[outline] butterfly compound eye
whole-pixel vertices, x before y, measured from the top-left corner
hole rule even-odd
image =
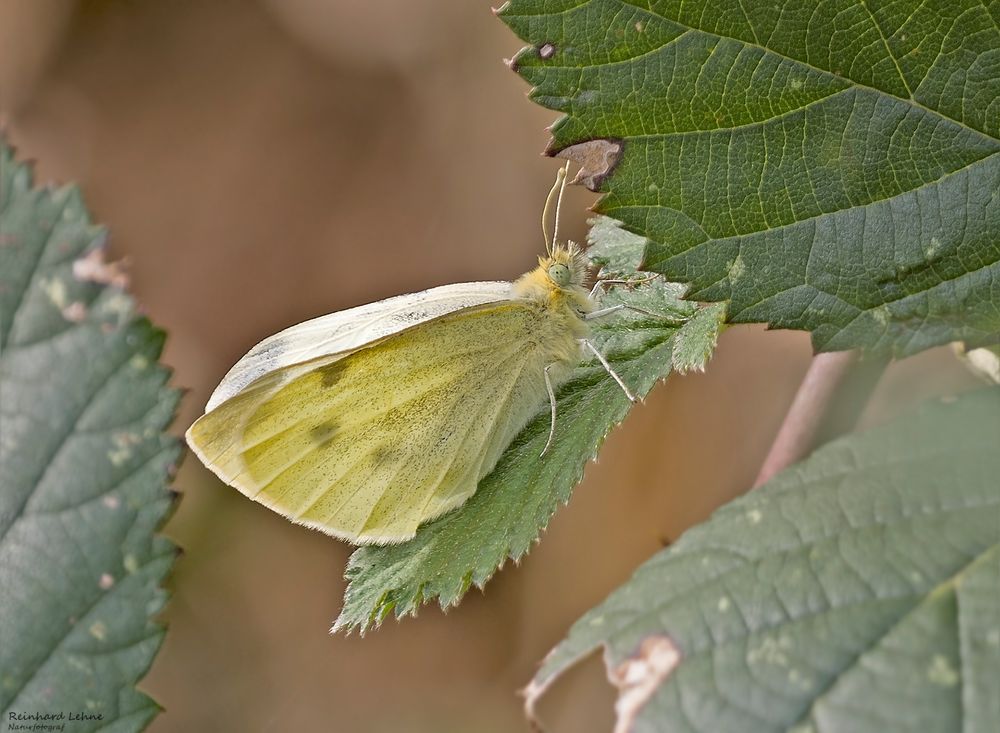
[[[568,267],[563,264],[556,263],[549,266],[547,270],[547,273],[550,279],[557,285],[561,287],[569,284],[570,280],[570,272]]]

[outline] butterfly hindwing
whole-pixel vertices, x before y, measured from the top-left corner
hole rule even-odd
[[[464,308],[403,331],[344,356],[334,355],[280,368],[260,378],[207,413],[191,429],[191,439],[202,458],[226,482],[291,519],[356,542],[397,542],[413,536],[418,525],[462,503],[496,462],[504,448],[546,400],[543,374],[547,354],[536,337],[543,314],[531,303],[509,300]]]

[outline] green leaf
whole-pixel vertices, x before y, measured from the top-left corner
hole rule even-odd
[[[590,220],[591,227],[588,233],[589,253],[595,264],[601,267],[603,278],[633,278],[642,261],[642,254],[648,244],[648,240],[622,229],[619,222],[608,217],[599,216]],[[708,305],[696,311],[691,311],[690,316],[681,326],[674,338],[671,357],[673,369],[681,373],[694,370],[703,371],[714,350],[726,316],[726,302]]]
[[[902,356],[955,339],[981,345],[1000,334],[1000,89],[1000,10],[976,0],[856,0],[763,2],[650,0],[511,0],[498,14],[529,45],[511,64],[532,86],[531,99],[564,115],[554,124],[548,152],[582,163],[581,182],[606,194],[595,208],[649,239],[644,268],[693,285],[689,296],[704,301],[730,301],[729,320],[810,330],[816,349],[828,351],[858,347]]]
[[[493,471],[481,481],[475,494],[459,509],[421,527],[414,539],[401,545],[360,547],[351,557],[347,571],[349,583],[342,611],[333,630],[376,627],[393,611],[397,617],[415,614],[420,605],[436,598],[443,609],[457,603],[472,584],[481,588],[508,559],[516,561],[526,554],[560,504],[565,503],[609,431],[623,419],[631,405],[621,389],[595,359],[582,364],[559,391],[555,438],[545,457],[539,457],[548,437],[550,417],[547,405],[508,448]],[[601,302],[604,307],[625,303],[650,313],[621,313],[595,322],[594,341],[633,392],[642,397],[671,371],[671,356],[677,335],[701,312],[696,305],[679,299],[684,287],[639,276],[640,285],[612,286]],[[595,242],[589,253],[596,262],[627,262],[629,242],[637,260],[642,241],[629,234],[612,249]],[[706,344],[714,342],[717,334],[699,331]],[[613,274],[635,277],[635,273],[618,268]]]
[[[164,482],[179,456],[179,442],[163,433],[173,415],[179,393],[165,387],[169,372],[157,363],[165,336],[136,314],[134,301],[123,291],[124,274],[102,259],[104,232],[92,224],[76,187],[34,188],[30,167],[15,161],[13,151],[0,139],[0,588],[0,709],[5,723],[11,714],[81,714],[95,717],[71,722],[72,731],[139,731],[157,714],[157,703],[135,689],[161,643],[164,631],[150,619],[164,604],[165,592],[158,585],[176,558],[173,544],[154,533],[170,511],[173,499]]]
[[[995,692],[1000,673],[1000,482],[1000,388],[974,392],[951,404],[933,403],[902,421],[833,442],[755,491],[729,504],[640,567],[631,579],[578,621],[545,662],[528,689],[529,706],[572,664],[602,645],[610,677],[620,686],[618,731],[704,731],[712,733],[771,731],[853,731],[986,732],[1000,730],[1000,700]]]

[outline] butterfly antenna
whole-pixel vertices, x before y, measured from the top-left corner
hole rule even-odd
[[[555,239],[558,229],[558,224],[559,208],[562,196],[562,190],[565,185],[566,168],[560,168],[556,175],[556,179],[547,197],[543,211],[541,221],[541,225],[547,254],[551,256]],[[547,225],[553,205],[555,203],[556,215],[554,230],[552,236],[550,236]]]
[[[558,230],[560,219],[561,204],[563,199],[569,167],[569,161],[567,161],[564,167],[560,169],[557,175],[557,182],[559,186],[559,192],[556,202],[553,238],[553,248],[558,241]]]

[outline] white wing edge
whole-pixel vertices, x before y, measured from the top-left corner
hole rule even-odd
[[[318,317],[287,328],[259,342],[231,368],[210,397],[205,409],[206,414],[239,393],[256,380],[277,370],[320,357],[341,353],[346,354],[393,334],[464,308],[507,300],[510,295],[511,283],[503,281],[485,281],[445,285],[418,292],[398,296]]]

